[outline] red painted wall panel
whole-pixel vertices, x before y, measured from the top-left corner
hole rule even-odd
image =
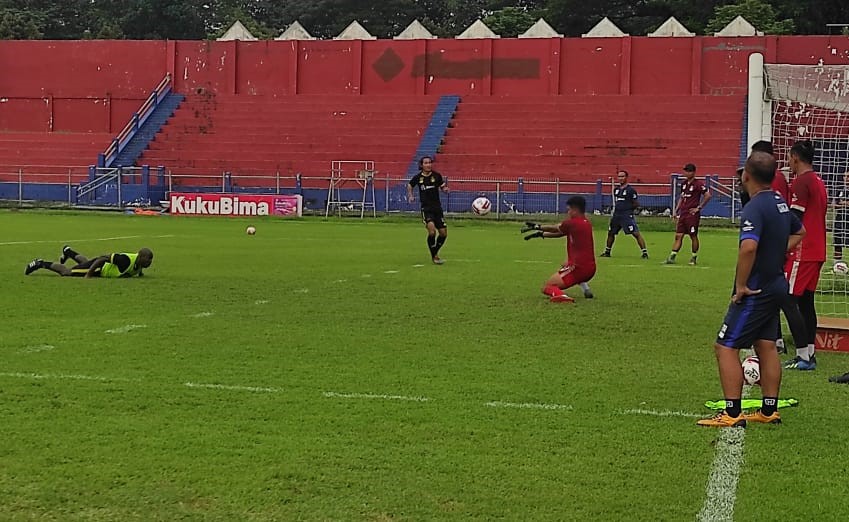
[[[46,132],[50,130],[51,109],[49,99],[45,98],[0,98],[0,130],[11,130],[25,132]]]
[[[108,92],[115,96],[144,96],[164,77],[166,64],[165,43],[157,41],[5,41],[0,44],[0,95],[10,97],[52,95],[56,97],[90,97],[103,96]]]
[[[351,94],[354,88],[354,60],[353,51],[356,42],[350,41],[304,41],[299,43],[299,50],[297,58],[298,75],[297,94]]]
[[[642,37],[632,39],[631,71],[630,80],[631,90],[630,94],[681,95],[695,94],[691,91],[692,67],[692,47],[694,38],[664,38]]]
[[[559,60],[559,56],[554,55],[551,51],[550,39],[505,39],[492,41],[492,77],[490,94],[497,95],[549,95],[550,83],[550,76],[556,73],[556,68],[551,66],[553,61]]]
[[[849,64],[849,38],[842,36],[805,36],[803,37],[773,37],[776,42],[776,59],[774,63],[807,64],[816,64],[821,60],[826,65],[842,65]]]
[[[622,50],[624,39],[618,38],[584,38],[582,39],[563,39],[561,45],[560,86],[560,92],[555,94],[573,95],[620,94],[620,80],[622,72]]]
[[[413,66],[418,56],[423,56],[426,48],[424,41],[410,41],[379,40],[366,43],[363,47],[362,74],[362,95],[414,95],[419,93],[419,86],[424,84],[423,77],[414,75]]]
[[[236,78],[236,94],[257,95],[284,95],[295,94],[290,90],[292,62],[297,59],[297,42],[287,42],[288,45],[282,45],[278,42],[261,41],[259,42],[243,42],[237,47]]]
[[[57,101],[53,106],[53,132],[70,132],[74,133],[85,132],[107,132],[109,124],[109,107],[105,98],[92,98],[88,99],[66,99]]]
[[[195,92],[199,89],[225,94],[232,94],[235,79],[234,74],[228,75],[228,69],[235,68],[236,56],[234,51],[236,47],[232,42],[181,41],[176,43],[174,64],[174,84],[176,92]],[[149,88],[155,87],[155,81]]]
[[[701,93],[711,95],[745,94],[747,90],[748,64],[749,55],[756,52],[765,53],[766,49],[766,42],[763,36],[746,38],[714,38],[704,39],[701,51]]]
[[[489,57],[484,54],[484,40],[456,40],[440,39],[427,41],[425,55],[416,56],[413,73],[416,78],[421,78],[424,83],[424,94],[443,95],[453,94],[462,95],[483,94],[484,78],[489,78],[491,65]]]

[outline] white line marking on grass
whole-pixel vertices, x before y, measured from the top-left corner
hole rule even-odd
[[[105,333],[114,334],[118,334],[127,333],[133,330],[138,329],[146,328],[146,325],[138,325],[133,324],[113,329],[106,330]]]
[[[61,379],[78,380],[104,382],[118,381],[123,382],[130,382],[135,380],[122,378],[111,378],[95,376],[68,374],[42,374],[15,372],[11,372],[7,373],[0,373],[0,376],[5,377],[12,377],[38,380],[47,379]]]
[[[338,284],[346,283],[349,280],[345,279],[339,279],[334,281],[333,282],[333,283]]]
[[[293,293],[304,294],[305,294],[309,293],[309,289],[305,288],[301,288],[303,289],[297,289],[293,291]]]
[[[19,351],[18,353],[35,353],[54,350],[55,346],[47,344],[40,345],[28,346]]]
[[[716,452],[706,488],[706,497],[701,510],[697,516],[697,520],[709,522],[718,521],[733,521],[734,507],[736,500],[736,491],[740,473],[744,458],[745,428],[721,428],[716,447]],[[751,388],[750,386],[743,386],[742,399],[747,397]]]
[[[21,245],[37,244],[58,243],[66,244],[75,243],[93,242],[114,241],[119,240],[143,238],[144,236],[134,235],[136,236],[121,236],[102,238],[79,239],[53,240],[18,241],[8,242],[0,242],[0,246]],[[150,236],[155,239],[162,238],[168,238],[177,237],[173,234],[169,234],[165,235]]]
[[[454,258],[450,259],[452,262],[469,263],[478,263],[482,261],[479,259],[452,259]]]
[[[677,417],[700,418],[704,417],[704,415],[685,412],[678,411],[664,410],[631,409],[621,411],[622,415],[645,415],[665,417]]]
[[[484,406],[493,407],[509,408],[532,409],[555,410],[571,410],[574,408],[570,405],[535,403],[514,403],[498,401],[486,402]]]
[[[370,274],[362,274],[361,277],[364,278],[369,278],[373,276]]]
[[[383,273],[385,274],[396,274],[400,272],[397,270],[388,270]]]
[[[553,264],[549,261],[533,260],[514,260],[515,263],[532,264]]]
[[[420,264],[416,264],[412,266],[415,268],[421,268],[425,266],[426,265]]]
[[[264,305],[269,303],[269,301],[267,300],[257,300],[253,303],[256,305]]]
[[[426,402],[432,400],[426,397],[406,396],[397,395],[377,394],[347,393],[328,392],[323,392],[323,396],[330,398],[357,399],[372,399],[395,400],[421,402]]]
[[[195,318],[203,318],[210,317],[214,315],[214,312],[213,312],[206,311],[195,314],[194,314],[190,317]]]
[[[269,387],[261,387],[247,386],[233,385],[211,384],[187,382],[183,385],[192,388],[197,388],[214,389],[232,391],[246,391],[253,392],[274,393],[278,393],[283,391],[282,389]]]

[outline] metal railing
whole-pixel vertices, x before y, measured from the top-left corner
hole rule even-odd
[[[170,73],[167,73],[141,106],[138,111],[133,114],[130,120],[118,135],[112,141],[105,151],[98,156],[97,167],[111,167],[115,160],[158,106],[171,90],[172,86]]]

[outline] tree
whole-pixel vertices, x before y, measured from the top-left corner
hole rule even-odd
[[[43,20],[29,12],[5,7],[0,7],[0,39],[39,39],[43,37],[42,29]]]
[[[795,25],[791,19],[777,20],[777,14],[773,6],[763,0],[738,0],[738,3],[716,7],[713,16],[704,29],[707,34],[712,34],[721,30],[738,16],[742,16],[757,29],[767,34],[791,34]]]
[[[665,2],[660,0],[610,0],[593,2],[585,0],[549,0],[547,4],[547,12],[551,25],[568,36],[579,36],[588,31],[602,18],[607,17],[626,32],[635,35],[644,35],[658,27],[668,16],[669,9]]]
[[[503,37],[515,37],[524,32],[535,23],[537,18],[526,9],[518,7],[506,7],[492,13],[483,20],[485,24],[497,34]]]
[[[771,0],[771,4],[776,8],[778,18],[788,18],[793,20],[797,34],[828,34],[827,23],[849,23],[849,3],[844,0],[807,0],[803,2],[796,0]]]

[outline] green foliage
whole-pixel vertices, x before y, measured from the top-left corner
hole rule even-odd
[[[34,13],[6,7],[0,7],[0,40],[5,39],[40,39],[43,35],[42,29],[43,25],[43,17],[39,16]]]
[[[734,230],[703,231],[700,267],[660,265],[673,237],[668,219],[666,231],[644,233],[654,259],[643,262],[632,238],[619,236],[611,259],[601,259],[592,285],[597,297],[570,305],[550,305],[538,289],[564,258],[563,240],[521,241],[517,224],[450,218],[443,266],[430,265],[422,224],[416,220],[303,220],[145,217],[70,213],[4,212],[0,291],[8,303],[0,346],[0,520],[458,520],[692,520],[702,507],[719,431],[695,427],[693,418],[625,414],[629,409],[708,414],[701,403],[721,398],[712,343],[728,302],[736,244]],[[800,399],[800,407],[782,412],[784,426],[749,426],[733,515],[741,520],[837,520],[844,516],[849,483],[844,480],[849,447],[842,443],[848,421],[845,386],[829,384],[823,377],[849,369],[845,355],[821,353],[814,374],[785,373],[782,396]],[[42,271],[24,277],[24,264],[35,256],[55,258],[68,238],[84,254],[151,247],[157,256],[146,277],[126,280],[73,280]],[[595,218],[597,247],[604,240],[606,218]],[[491,403],[551,405],[552,409],[495,407]],[[765,518],[763,491],[793,491],[792,495],[771,495]],[[258,228],[256,237],[243,234],[248,223]],[[426,402],[389,397],[426,397]]]
[[[705,32],[710,35],[721,30],[738,16],[742,16],[758,30],[768,34],[791,34],[795,25],[791,19],[778,20],[776,11],[771,4],[763,0],[740,0],[736,3],[715,7],[714,15],[705,27]]]
[[[524,32],[536,22],[534,15],[525,9],[517,7],[506,7],[489,14],[483,21],[487,26],[502,37],[515,37]]]

